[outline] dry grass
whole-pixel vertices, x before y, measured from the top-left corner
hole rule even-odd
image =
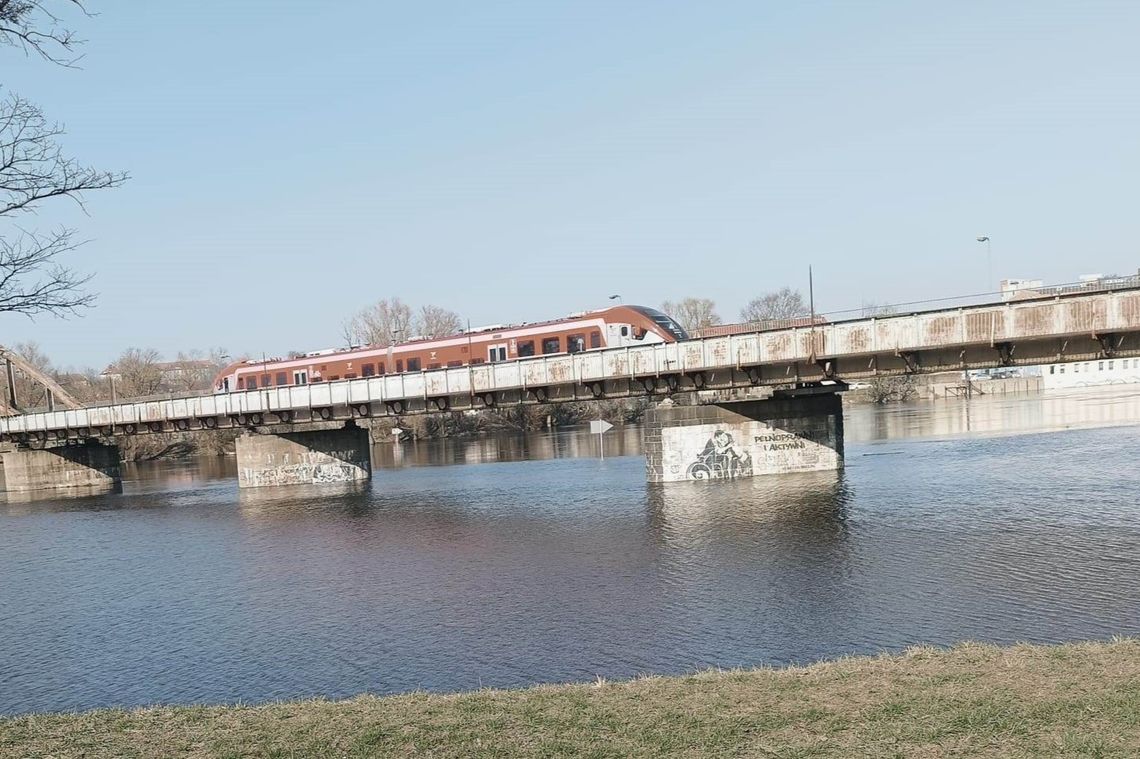
[[[446,695],[416,694],[386,698],[362,697],[340,702],[312,701],[257,706],[152,708],[133,711],[105,710],[81,714],[37,715],[0,720],[0,757],[281,757],[712,757],[1140,757],[1140,639],[1050,647],[1021,645],[1009,649],[967,643],[948,650],[918,648],[897,656],[851,658],[800,668],[705,673],[677,678],[652,677],[614,684],[601,680],[590,684]]]

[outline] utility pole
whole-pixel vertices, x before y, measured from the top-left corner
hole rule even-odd
[[[6,358],[6,370],[9,393],[9,405],[14,410],[19,410],[13,364],[11,358]]]

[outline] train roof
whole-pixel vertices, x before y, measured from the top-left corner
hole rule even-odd
[[[672,319],[658,310],[649,307],[622,304],[622,305],[575,312],[563,317],[543,321],[488,325],[461,330],[456,333],[434,337],[419,337],[389,344],[380,343],[368,344],[306,352],[298,356],[278,357],[262,359],[250,358],[237,362],[226,368],[227,373],[235,367],[257,365],[268,362],[299,361],[308,358],[326,358],[365,349],[372,350],[381,350],[391,347],[404,347],[445,340],[458,339],[474,335],[513,329],[542,327],[566,323],[624,309],[628,309],[647,317],[674,336],[678,340],[688,339],[688,334]]]

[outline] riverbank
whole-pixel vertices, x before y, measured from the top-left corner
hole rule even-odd
[[[1103,757],[1140,755],[1140,639],[1123,639],[1108,643],[999,647],[967,643],[950,649],[917,648],[895,656],[857,657],[797,668],[699,673],[695,675],[447,695],[416,694],[381,698],[365,696],[340,702],[310,701],[253,706],[152,708],[132,711],[102,710],[80,714],[34,715],[0,720],[0,757],[184,757],[589,756],[593,757],[716,756],[840,757],[863,756],[966,756]]]

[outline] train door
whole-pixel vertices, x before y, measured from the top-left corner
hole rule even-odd
[[[505,342],[500,344],[495,344],[488,347],[488,362],[493,363],[506,361],[508,345]]]
[[[611,323],[607,325],[607,347],[619,347],[632,344],[630,324],[625,324]]]

